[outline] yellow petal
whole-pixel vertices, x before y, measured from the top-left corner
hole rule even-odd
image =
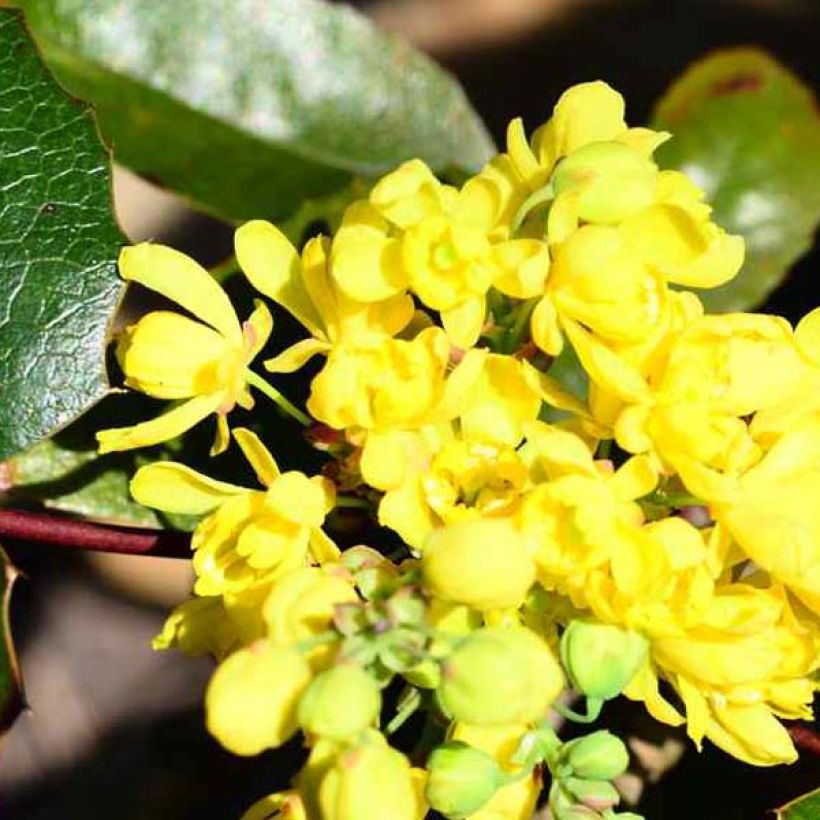
[[[302,281],[320,319],[323,333],[313,335],[325,340],[339,320],[337,300],[337,291],[332,282],[329,271],[329,259],[331,240],[323,236],[317,236],[310,239],[302,249],[301,263]]]
[[[219,384],[221,362],[231,355],[231,348],[221,334],[206,325],[176,313],[156,310],[144,316],[121,336],[117,349],[118,361],[125,375],[125,385],[157,398],[176,399],[214,392],[225,385]]]
[[[219,481],[197,472],[184,465],[173,462],[156,462],[140,468],[136,473],[130,483],[131,494],[136,501],[145,506],[171,513],[201,515],[211,511],[217,507],[227,498],[247,491],[245,488],[225,482]]]
[[[330,345],[326,342],[310,338],[296,343],[274,357],[265,361],[264,366],[269,372],[282,373],[291,373],[300,369],[316,354],[326,352],[330,349]]]
[[[637,151],[646,157],[650,157],[658,147],[668,141],[673,136],[669,132],[661,131],[655,131],[647,128],[637,127],[633,127],[628,129],[617,137],[617,141]]]
[[[816,308],[801,319],[794,332],[795,340],[801,353],[812,362],[816,365],[820,366],[820,308]]]
[[[540,166],[527,140],[522,119],[516,118],[510,122],[507,131],[507,147],[508,153],[517,172],[524,181],[528,182],[539,174]]]
[[[617,470],[612,479],[612,483],[619,497],[625,500],[633,500],[641,497],[649,493],[656,487],[658,480],[658,473],[650,458],[643,456],[635,456],[627,461]]]
[[[531,316],[531,329],[532,339],[539,348],[549,355],[558,356],[563,348],[563,338],[558,321],[558,317],[554,302],[549,296],[544,296],[537,304]]]
[[[241,226],[236,232],[234,241],[237,259],[244,273],[255,288],[275,301],[287,310],[313,334],[321,332],[321,321],[303,283],[299,256],[296,250],[280,230],[270,223],[262,220],[254,220]]]
[[[521,299],[527,299],[540,295],[543,291],[550,264],[549,252],[546,243],[531,239],[517,239],[493,247],[493,258],[505,273],[494,281],[494,286],[504,294]]]
[[[563,327],[584,368],[591,378],[608,391],[628,402],[638,402],[649,398],[649,389],[645,381],[638,371],[586,331],[581,325],[567,318],[563,319]]]
[[[798,756],[787,730],[774,716],[765,704],[740,705],[732,704],[721,705],[717,703],[713,707],[715,719],[711,723],[708,733],[709,739],[725,751],[737,758],[752,765],[763,766],[794,763]]]
[[[441,312],[442,324],[451,342],[457,347],[464,349],[472,348],[477,341],[484,323],[486,308],[485,298],[481,296],[466,300],[454,307]]]
[[[273,318],[267,306],[260,300],[254,300],[254,310],[250,316],[243,325],[243,332],[246,338],[247,350],[247,361],[251,362],[266,344],[273,330]]]
[[[208,324],[232,342],[241,343],[242,338],[241,329],[234,309],[228,297],[220,286],[206,270],[187,255],[165,246],[148,243],[123,248],[119,260],[120,274],[127,281],[134,281],[159,293],[183,307],[199,319]]]
[[[223,453],[227,450],[230,440],[230,431],[227,420],[226,414],[221,412],[217,412],[217,426],[213,442],[209,452],[210,457],[214,457]]]
[[[280,475],[280,471],[273,456],[263,443],[257,434],[246,428],[236,428],[233,432],[234,437],[242,450],[245,457],[253,469],[259,482],[264,486],[268,486]]]
[[[398,294],[406,287],[407,281],[401,258],[399,240],[377,235],[367,228],[360,230],[352,227],[347,230],[342,241],[338,235],[334,244],[332,260],[332,275],[342,291],[351,299],[361,302],[377,302]]]
[[[101,455],[108,452],[121,451],[154,445],[181,435],[217,409],[222,402],[222,394],[215,394],[196,397],[151,420],[133,426],[99,431],[96,435]]]
[[[333,563],[338,561],[341,555],[341,552],[335,543],[319,526],[311,530],[309,542],[309,549],[314,560],[321,565],[328,563]]]
[[[566,155],[592,142],[613,140],[626,130],[624,115],[625,106],[622,96],[603,81],[595,81],[576,85],[564,92],[555,107],[552,119],[556,142],[559,147],[560,153]]]
[[[270,485],[266,497],[266,506],[284,518],[306,526],[317,527],[321,525],[327,510],[327,498],[322,484],[317,483],[298,471],[289,471],[278,475]]]

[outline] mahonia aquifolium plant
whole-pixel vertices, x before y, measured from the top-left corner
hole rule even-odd
[[[528,138],[519,119],[510,123],[506,150],[460,188],[442,182],[419,160],[406,162],[348,207],[335,236],[312,238],[299,253],[271,223],[253,220],[236,231],[236,259],[255,290],[294,315],[307,336],[262,364],[272,374],[292,373],[321,356],[304,414],[250,367],[272,332],[271,314],[261,299],[244,325],[216,280],[190,259],[165,247],[145,243],[122,251],[121,274],[167,296],[189,313],[151,312],[123,333],[117,353],[128,386],[161,399],[185,400],[151,421],[98,434],[102,451],[160,443],[217,414],[216,454],[231,442],[227,419],[234,406],[253,407],[252,388],[266,394],[303,424],[328,457],[321,476],[281,470],[256,433],[240,427],[231,433],[259,481],[255,488],[225,484],[172,461],[144,465],[131,482],[135,499],[158,510],[203,516],[193,536],[194,597],[173,611],[155,645],[219,660],[206,695],[207,727],[227,749],[252,756],[301,734],[310,753],[291,790],[267,796],[248,811],[246,820],[276,817],[321,820],[415,820],[433,809],[449,818],[528,819],[546,783],[554,819],[624,817],[613,782],[629,765],[624,742],[604,730],[562,743],[549,715],[593,721],[607,700],[624,693],[666,724],[683,725],[698,748],[705,738],[749,765],[771,765],[795,761],[796,752],[780,718],[809,718],[820,642],[820,309],[793,327],[779,317],[749,313],[707,315],[694,291],[727,283],[742,267],[744,243],[713,223],[703,192],[681,172],[658,170],[652,152],[671,135],[625,125],[623,99],[603,82],[574,86],[559,99],[551,119]],[[360,505],[404,544],[398,558],[377,544],[340,550],[322,528],[330,511],[343,505]],[[551,368],[556,359],[574,354],[589,379],[586,395],[573,394]],[[259,414],[259,427],[275,442],[277,417]],[[561,695],[570,689],[587,700],[580,714]],[[409,719],[419,726],[416,745],[406,739]]]

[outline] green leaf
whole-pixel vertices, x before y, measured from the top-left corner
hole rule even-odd
[[[744,310],[758,305],[783,280],[792,264],[810,248],[814,231],[820,221],[820,119],[813,95],[796,77],[765,52],[750,48],[735,48],[714,53],[691,67],[672,85],[657,107],[652,127],[671,131],[674,138],[660,148],[656,156],[662,167],[682,170],[704,189],[715,210],[715,220],[729,232],[742,235],[746,241],[746,263],[736,279],[716,289],[698,293],[711,311]]]
[[[96,451],[95,432],[109,425],[112,418],[123,424],[132,423],[156,410],[154,404],[136,394],[111,394],[59,433],[0,464],[0,506],[49,509],[103,523],[122,526],[191,530],[198,519],[191,516],[160,514],[135,502],[130,496],[129,482],[139,466],[154,461],[180,457],[172,449],[181,447],[181,442],[172,442],[162,446],[136,452],[112,453],[101,456]],[[181,459],[187,463],[192,460],[187,452]],[[202,442],[198,441],[191,445],[201,449]]]
[[[0,295],[0,460],[19,451],[70,421],[107,391],[104,357],[107,324],[121,294],[115,262],[121,240],[111,213],[109,159],[98,139],[90,111],[67,98],[42,65],[17,13],[0,10]]]
[[[11,725],[23,707],[22,686],[19,668],[13,644],[9,620],[9,604],[12,588],[18,573],[7,557],[4,551],[0,548],[0,618],[2,618],[0,642],[0,733],[5,732]]]
[[[776,815],[779,820],[816,820],[820,815],[820,789],[817,789],[783,806],[776,810]]]
[[[482,165],[494,151],[490,138],[456,81],[435,63],[396,37],[378,31],[367,19],[348,7],[319,0],[231,0],[199,0],[194,3],[133,0],[27,0],[23,3],[31,29],[51,68],[70,91],[95,104],[103,134],[114,147],[119,161],[200,203],[206,210],[236,220],[258,217],[280,218],[292,212],[303,199],[323,195],[344,187],[351,175],[377,176],[409,157],[421,157],[437,171],[452,166],[473,170]]]
[[[134,457],[122,454],[112,454],[100,457],[91,449],[76,450],[61,446],[55,439],[49,439],[10,459],[2,465],[2,478],[6,496],[4,504],[17,506],[35,501],[50,509],[75,514],[92,520],[112,524],[145,527],[160,527],[161,523],[155,513],[131,500],[129,493],[129,479],[135,468]]]

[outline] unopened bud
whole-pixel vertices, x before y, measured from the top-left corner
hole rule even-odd
[[[620,795],[615,787],[607,781],[593,780],[588,780],[577,778],[569,778],[562,781],[562,786],[583,806],[597,812],[610,809],[620,803]]]
[[[370,725],[378,715],[381,705],[381,697],[378,685],[360,666],[348,662],[330,668],[317,676],[307,687],[298,704],[297,717],[299,724],[308,732],[317,736],[340,740],[354,736]]]
[[[524,628],[489,628],[485,627],[470,634],[459,643],[444,664],[438,695],[443,708],[456,720],[483,726],[510,723],[526,723],[540,719],[563,689],[563,678],[560,668],[547,644],[534,633]]]
[[[648,641],[642,634],[612,625],[574,619],[563,633],[560,644],[561,660],[573,686],[577,691],[593,699],[606,700],[616,697],[635,676],[645,661],[648,650]]]
[[[427,762],[428,777],[425,790],[426,798],[432,808],[448,817],[460,817],[473,814],[491,799],[504,780],[503,774],[496,760],[484,751],[459,741],[449,741],[434,750]]]
[[[593,780],[610,780],[622,774],[629,764],[629,755],[625,745],[620,739],[606,730],[600,730],[565,744],[562,751],[563,758],[571,769],[574,775],[581,778]]]

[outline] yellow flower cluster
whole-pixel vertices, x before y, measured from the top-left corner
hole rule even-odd
[[[820,642],[820,309],[793,328],[781,318],[755,314],[706,315],[693,288],[712,288],[734,278],[743,263],[743,241],[715,225],[702,191],[682,173],[660,170],[651,155],[671,135],[626,126],[621,95],[598,81],[577,86],[562,95],[550,120],[528,139],[519,119],[509,125],[507,149],[459,188],[441,181],[419,160],[406,162],[348,208],[335,236],[311,239],[299,253],[274,225],[257,220],[236,231],[236,259],[253,287],[298,319],[309,336],[264,362],[271,374],[297,372],[317,354],[306,408],[335,468],[315,477],[280,469],[256,435],[243,427],[232,431],[262,489],[216,481],[179,464],[161,462],[139,469],[131,488],[136,499],[157,509],[203,515],[193,538],[196,596],[173,612],[155,646],[214,655],[220,662],[206,694],[208,728],[237,754],[257,754],[302,732],[311,753],[291,792],[268,796],[245,819],[279,817],[339,820],[422,818],[430,807],[450,817],[508,820],[530,818],[549,769],[552,816],[614,817],[618,796],[609,782],[627,766],[622,744],[604,732],[562,745],[549,725],[550,708],[574,715],[556,700],[567,685],[586,698],[590,716],[619,692],[644,703],[651,714],[756,766],[790,762],[797,756],[780,718],[810,718]],[[144,446],[177,435],[214,411],[219,417],[216,452],[228,446],[227,414],[235,404],[250,408],[249,385],[266,392],[300,419],[302,414],[248,367],[271,333],[270,314],[261,302],[243,327],[220,288],[189,260],[163,247],[141,245],[123,252],[122,274],[175,300],[199,321],[168,312],[151,313],[126,332],[117,348],[127,385],[159,398],[188,400],[152,422],[99,434],[102,450]],[[338,502],[364,507],[404,545],[395,562],[373,547],[337,548],[322,527]],[[432,728],[414,750],[388,743],[404,720],[420,708]],[[588,387],[578,394],[554,364],[576,356]],[[345,474],[343,500],[329,477]]]

